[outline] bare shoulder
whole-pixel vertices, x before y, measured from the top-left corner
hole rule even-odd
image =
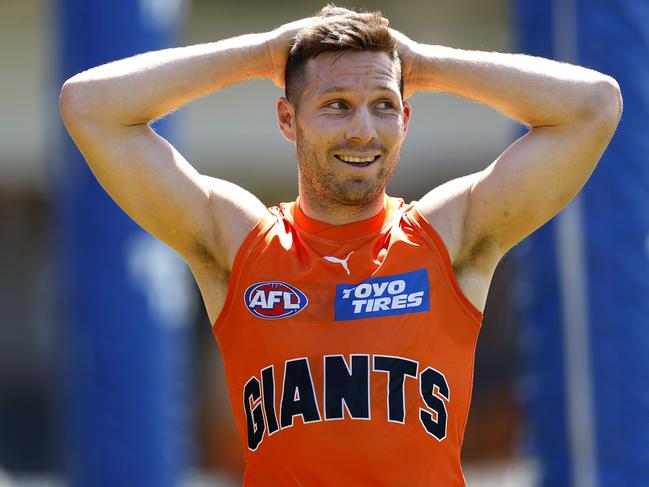
[[[209,195],[211,217],[214,222],[213,228],[216,234],[211,240],[213,248],[197,245],[190,257],[192,267],[203,265],[217,266],[228,273],[231,269],[236,253],[246,237],[258,222],[263,218],[267,211],[263,203],[254,195],[236,184],[216,178],[202,175],[203,179]]]
[[[478,310],[483,311],[492,277],[496,267],[502,256],[501,248],[487,235],[470,235],[466,226],[471,190],[477,179],[479,172],[449,181],[433,189],[417,202],[416,207],[429,224],[435,229],[447,248],[458,284],[465,295]]]
[[[246,238],[257,224],[263,219],[267,212],[266,208],[257,197],[239,186],[227,181],[207,176],[202,176],[209,193],[210,207],[216,234],[213,239],[205,240],[212,242],[211,247],[202,244],[196,245],[195,249],[186,259],[200,290],[211,323],[214,323],[222,308],[227,294],[232,267],[236,254]]]
[[[435,188],[422,197],[416,204],[417,209],[433,227],[445,243],[453,264],[461,251],[463,233],[462,230],[466,208],[466,202],[472,183],[472,175],[470,175],[449,181]]]

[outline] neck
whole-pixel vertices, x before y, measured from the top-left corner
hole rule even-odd
[[[384,190],[380,195],[369,203],[358,205],[351,205],[328,201],[311,197],[306,193],[300,192],[297,202],[303,213],[310,218],[333,225],[342,225],[368,219],[376,215],[384,208],[386,195]]]

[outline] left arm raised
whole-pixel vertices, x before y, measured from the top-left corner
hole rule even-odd
[[[420,201],[419,208],[426,218],[436,219],[441,200],[455,222],[449,249],[460,261],[465,256],[475,255],[477,246],[492,248],[497,260],[512,247],[557,214],[578,192],[591,174],[614,133],[622,111],[622,100],[619,87],[613,78],[586,68],[526,55],[468,51],[444,47],[418,44],[397,33],[400,41],[407,95],[419,90],[451,93],[486,104],[529,127],[529,131],[514,143],[495,161],[482,171],[446,184],[432,191]]]

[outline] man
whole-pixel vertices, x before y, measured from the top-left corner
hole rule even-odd
[[[464,485],[459,453],[470,402],[474,349],[489,286],[496,264],[509,249],[555,215],[586,182],[615,130],[622,108],[619,88],[612,78],[584,68],[521,55],[475,52],[420,44],[391,29],[379,13],[358,13],[327,6],[318,16],[287,24],[267,33],[247,35],[214,43],[148,53],[85,71],[68,80],[60,93],[63,121],[101,184],[133,219],[184,257],[198,282],[224,358],[233,409],[246,453],[245,485]],[[198,174],[174,148],[152,131],[149,123],[195,98],[255,76],[269,78],[287,90],[276,106],[282,135],[297,146],[299,201],[268,210],[251,194],[231,183]],[[384,194],[407,131],[411,109],[405,100],[416,91],[445,91],[486,103],[531,128],[485,170],[444,184],[410,205]]]

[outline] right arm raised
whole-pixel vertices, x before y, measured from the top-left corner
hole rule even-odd
[[[147,231],[175,249],[188,261],[209,259],[228,269],[238,248],[247,234],[266,211],[264,206],[256,197],[234,184],[199,174],[167,141],[155,133],[149,126],[152,121],[201,96],[243,80],[261,77],[271,77],[277,69],[269,46],[277,44],[277,34],[249,34],[214,43],[150,52],[97,67],[76,75],[64,83],[61,93],[60,110],[66,127],[102,186],[126,213]],[[226,119],[228,114],[215,114]]]

